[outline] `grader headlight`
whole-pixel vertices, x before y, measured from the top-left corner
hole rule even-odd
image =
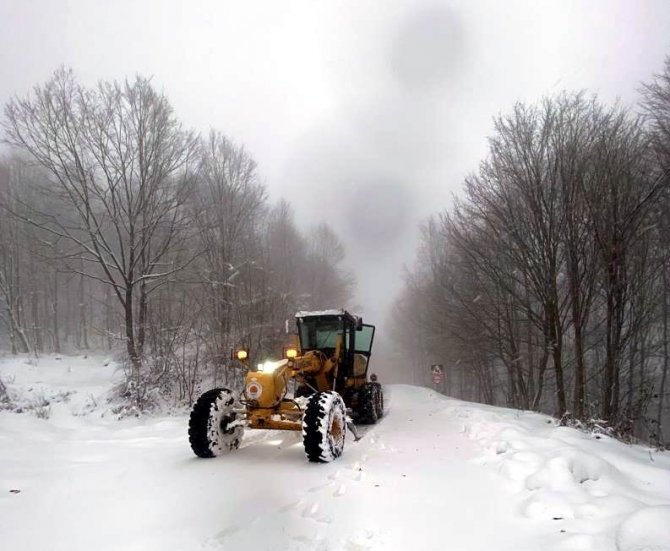
[[[271,373],[275,371],[283,362],[267,361],[257,365],[257,371],[264,373]]]
[[[285,347],[283,351],[283,357],[286,359],[293,360],[298,357],[298,352],[297,348],[293,347]]]
[[[245,349],[238,349],[235,353],[236,360],[243,361],[247,360],[248,356],[248,351]]]

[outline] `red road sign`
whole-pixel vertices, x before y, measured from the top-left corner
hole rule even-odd
[[[431,367],[432,382],[436,385],[440,385],[443,381],[444,373],[443,364],[432,364]]]

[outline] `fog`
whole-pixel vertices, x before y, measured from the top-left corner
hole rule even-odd
[[[0,0],[0,104],[45,80],[60,65],[70,66],[84,83],[141,74],[153,76],[153,82],[168,95],[182,120],[199,131],[218,128],[252,152],[272,199],[288,198],[302,227],[326,220],[345,241],[349,265],[358,280],[356,305],[369,321],[380,325],[402,283],[402,265],[413,262],[421,220],[448,207],[462,180],[486,154],[486,138],[496,114],[510,109],[515,101],[534,101],[563,89],[587,89],[609,102],[634,103],[640,83],[659,70],[670,49],[670,5],[667,1],[501,2],[444,2],[410,1],[359,2],[294,2],[53,1]]]

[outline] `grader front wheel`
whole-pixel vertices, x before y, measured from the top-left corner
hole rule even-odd
[[[310,462],[331,462],[342,454],[344,446],[346,430],[346,412],[344,402],[339,394],[333,391],[327,391],[314,394],[308,402],[302,425],[303,443],[307,457]]]
[[[216,388],[202,394],[193,407],[189,421],[189,439],[192,450],[198,457],[209,458],[222,455],[234,449],[238,448],[243,435],[243,427],[236,423],[236,415],[233,410],[234,396],[230,390],[223,388]]]

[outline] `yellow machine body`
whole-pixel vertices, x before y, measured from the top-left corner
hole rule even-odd
[[[244,396],[247,402],[254,405],[255,407],[270,408],[274,407],[280,403],[286,393],[287,382],[286,377],[286,368],[281,370],[270,372],[264,372],[256,371],[247,373]]]
[[[253,353],[246,343],[231,350],[231,367],[244,367],[247,371],[244,377],[244,386],[239,394],[227,388],[215,388],[203,393],[194,405],[189,420],[189,440],[193,451],[199,457],[213,457],[239,447],[244,428],[301,431],[306,454],[311,462],[330,462],[342,453],[346,431],[350,429],[355,438],[360,439],[353,423],[374,424],[383,414],[383,390],[373,373],[368,381],[368,365],[376,327],[362,322],[361,318],[342,309],[296,313],[296,331],[290,344],[283,346],[280,361],[268,361],[255,365],[257,360],[263,358],[264,350]]]
[[[249,428],[258,428],[280,430],[302,430],[302,411],[295,401],[286,399],[288,379],[295,378],[299,383],[304,382],[304,377],[308,376],[313,378],[319,391],[328,390],[332,388],[341,356],[342,344],[339,338],[334,356],[329,358],[320,351],[309,351],[292,359],[284,359],[278,362],[267,362],[261,365],[257,371],[250,371],[246,374],[244,397],[247,421]]]

